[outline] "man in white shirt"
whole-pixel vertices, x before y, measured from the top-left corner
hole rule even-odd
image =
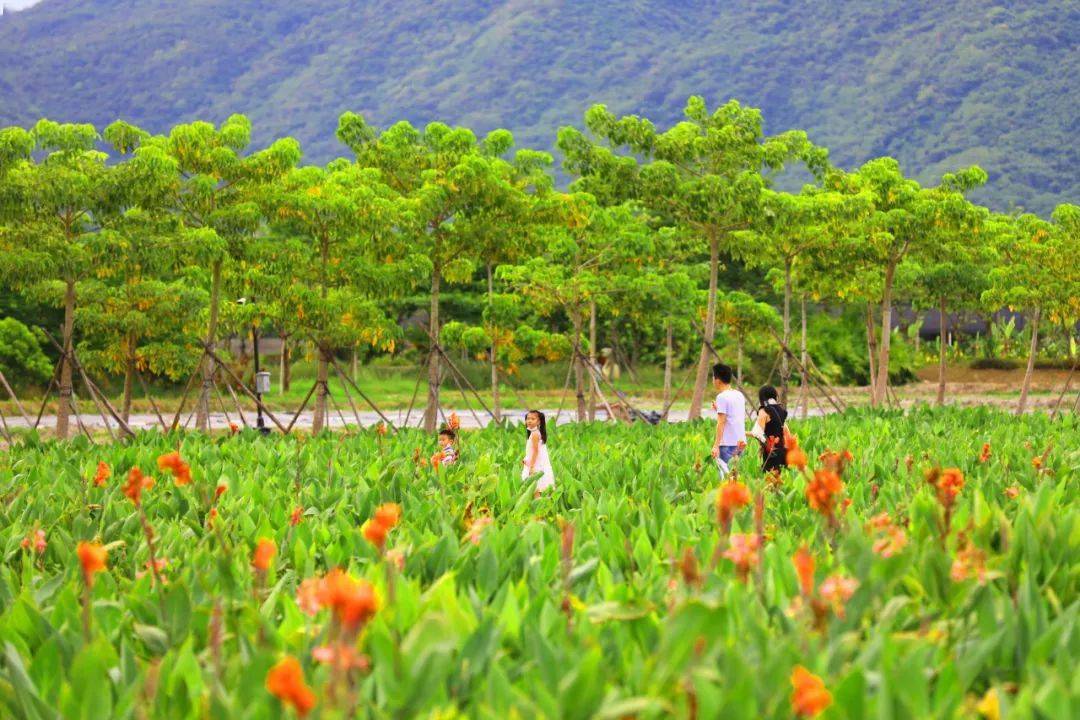
[[[715,402],[717,421],[716,433],[712,453],[722,479],[730,472],[729,463],[740,454],[746,445],[745,422],[745,400],[741,392],[731,387],[733,372],[731,367],[722,363],[717,363],[712,370],[714,386],[718,391]]]

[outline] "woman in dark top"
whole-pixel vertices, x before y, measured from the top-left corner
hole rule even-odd
[[[785,425],[788,411],[778,402],[778,391],[772,386],[766,385],[759,389],[759,409],[757,419],[751,434],[762,443],[761,455],[763,464],[762,468],[765,473],[777,473],[786,466]]]

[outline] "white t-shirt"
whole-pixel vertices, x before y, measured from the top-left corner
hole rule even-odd
[[[720,446],[736,446],[741,442],[745,442],[746,438],[745,425],[745,399],[741,392],[731,387],[716,396],[715,404],[717,415],[724,414],[726,419],[721,438]]]

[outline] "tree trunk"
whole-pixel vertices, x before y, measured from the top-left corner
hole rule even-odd
[[[499,389],[499,375],[497,361],[496,329],[494,325],[494,318],[491,318],[492,326],[492,344],[490,350],[491,389],[492,395],[492,411],[494,422],[501,423],[501,413]],[[493,270],[492,263],[487,263],[488,302],[489,310],[493,307],[494,286],[493,281]]]
[[[439,338],[440,329],[439,320],[439,306],[441,283],[441,274],[440,269],[436,264],[432,277],[430,315],[429,326],[431,349],[428,360],[428,391],[427,404],[424,417],[424,429],[428,432],[434,432],[437,426],[440,398],[440,383],[441,357],[436,348]]]
[[[209,426],[210,401],[214,380],[215,365],[213,359],[204,353],[202,360],[202,384],[196,406],[196,428],[200,430],[206,430]],[[207,346],[212,348],[215,344],[218,323],[222,277],[223,260],[216,260],[212,266],[212,274],[208,329],[205,342]]]
[[[737,365],[736,374],[738,387],[741,389],[743,385],[743,360],[744,354],[743,350],[744,346],[744,340],[741,334],[737,336]]]
[[[939,343],[939,357],[937,403],[940,407],[944,405],[946,389],[946,348],[944,340],[948,327],[948,320],[946,302],[946,297],[941,295],[939,305],[940,323],[939,338],[942,340]]]
[[[592,367],[596,367],[596,349],[597,339],[596,308],[595,301],[590,298],[589,307],[589,348],[588,357]],[[596,397],[594,384],[590,382],[589,387],[588,410],[588,417],[589,421],[595,420],[596,410]]]
[[[135,339],[129,335],[125,340],[126,357],[125,358],[125,372],[121,413],[121,417],[125,423],[129,423],[133,396],[133,385],[136,367]]]
[[[75,285],[74,281],[67,281],[65,286],[64,307],[64,321],[62,343],[64,349],[61,364],[59,395],[56,429],[56,436],[60,439],[67,439],[69,432],[69,419],[71,411],[71,400],[73,392],[72,376],[73,364],[73,335],[74,315],[76,300]]]
[[[788,258],[785,263],[783,310],[783,337],[784,349],[782,347],[780,373],[781,380],[780,397],[780,403],[786,406],[788,401],[790,374],[788,351],[791,345],[791,313],[790,309],[792,290],[792,263]]]
[[[874,394],[877,382],[876,358],[877,350],[875,335],[875,322],[873,316],[872,304],[868,301],[866,307],[866,330],[868,357],[869,385],[868,384],[871,406],[876,406],[875,396]]]
[[[663,399],[663,419],[667,420],[671,400],[672,386],[673,361],[674,357],[673,346],[673,324],[670,318],[666,322],[666,331]]]
[[[800,361],[802,366],[800,372],[800,391],[799,400],[801,415],[805,419],[808,413],[809,393],[809,386],[810,380],[808,370],[809,361],[807,347],[807,324],[806,295],[802,293],[800,306],[801,318]]]
[[[279,375],[280,375],[280,391],[283,395],[288,393],[291,387],[291,363],[288,334],[281,334],[281,349]]]
[[[882,303],[881,340],[879,351],[877,382],[875,389],[875,397],[878,405],[885,405],[888,400],[889,369],[890,365],[892,298],[893,283],[896,265],[890,262],[886,269],[883,291]]]
[[[316,397],[312,430],[312,434],[316,435],[322,431],[327,424],[328,386],[329,356],[323,349],[318,350],[317,381]]]
[[[710,244],[710,267],[708,299],[703,341],[699,358],[694,389],[688,414],[688,419],[692,420],[700,418],[702,405],[709,379],[709,375],[711,355],[708,345],[714,340],[716,320],[717,292],[719,267],[719,236],[713,231],[709,236]]]
[[[1027,364],[1017,411],[1017,414],[1023,414],[1027,408],[1028,398],[1032,381],[1035,362],[1037,353],[1039,324],[1041,315],[1041,309],[1037,306],[1034,310],[1031,322],[1032,333]]]
[[[587,407],[585,395],[585,387],[584,364],[582,360],[581,345],[583,320],[579,311],[575,310],[572,318],[574,333],[573,345],[575,349],[574,371],[575,379],[575,391],[577,403],[577,418],[579,422],[585,421],[587,414]]]

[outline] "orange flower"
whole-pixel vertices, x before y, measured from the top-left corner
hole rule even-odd
[[[814,581],[815,561],[804,544],[792,557],[792,562],[796,570],[802,595],[808,597],[813,594],[814,588]]]
[[[963,474],[958,468],[951,468],[939,471],[933,470],[928,473],[927,478],[935,487],[939,503],[946,508],[951,508],[965,483]]]
[[[831,604],[836,615],[840,618],[844,618],[844,607],[846,603],[853,595],[859,584],[857,580],[845,577],[839,574],[833,574],[826,578],[820,586],[820,594],[822,599]]]
[[[331,665],[340,670],[346,670],[357,669],[365,672],[370,666],[370,662],[367,656],[357,652],[354,648],[343,643],[316,647],[312,652],[312,658],[317,662]]]
[[[288,655],[272,667],[267,675],[265,683],[266,689],[282,702],[292,706],[300,717],[305,717],[316,704],[316,699],[314,693],[304,680],[302,669],[297,659]]]
[[[716,503],[718,522],[726,531],[729,527],[736,510],[747,505],[751,502],[751,496],[747,486],[740,482],[733,480],[722,485],[717,494]]]
[[[891,523],[890,517],[887,512],[883,512],[870,518],[870,526],[875,529],[885,529],[889,527]]]
[[[834,510],[835,496],[842,491],[843,485],[838,474],[831,470],[816,470],[813,478],[806,488],[806,496],[811,507],[818,512],[825,515],[831,516]]]
[[[790,445],[787,449],[786,456],[786,462],[788,466],[804,471],[807,465],[808,459],[804,451],[800,448],[796,439],[793,436],[790,440]]]
[[[400,572],[404,571],[405,561],[405,555],[403,551],[398,549],[387,550],[385,557],[387,562],[395,567]]]
[[[260,538],[254,551],[252,563],[256,570],[263,572],[268,571],[274,557],[277,553],[277,547],[273,540],[266,538]]]
[[[380,523],[376,520],[368,520],[362,525],[361,530],[362,536],[380,551],[384,548],[388,532],[388,528]]]
[[[123,489],[123,493],[137,506],[141,506],[141,496],[143,491],[154,487],[154,479],[143,475],[142,471],[137,467],[133,467],[129,472],[127,481]]]
[[[317,614],[320,608],[318,596],[321,580],[313,577],[303,580],[297,588],[296,598],[299,609],[306,614],[313,617]]]
[[[750,570],[757,565],[759,559],[757,552],[759,545],[758,536],[751,534],[735,534],[730,537],[730,546],[722,555],[734,563],[740,579],[745,581]]]
[[[84,581],[87,587],[92,587],[95,573],[106,570],[107,551],[101,544],[92,542],[79,542],[77,546],[77,555],[81,564]]]
[[[494,522],[490,516],[481,516],[469,525],[468,532],[468,541],[475,545],[479,545],[483,533],[486,528]]]
[[[443,457],[443,452],[440,450],[432,455],[430,459],[430,463],[433,468],[437,470],[442,463]]]
[[[949,574],[954,582],[962,582],[968,579],[974,578],[982,585],[985,581],[988,573],[985,566],[986,556],[985,552],[972,545],[962,542],[962,547],[958,550]]]
[[[338,568],[329,572],[322,580],[315,596],[321,606],[328,608],[332,611],[336,620],[346,629],[355,630],[368,621],[377,611],[378,606],[373,587],[367,581],[355,581]]]
[[[1031,462],[1034,469],[1038,470],[1042,468],[1043,460],[1041,456],[1033,457]]]
[[[979,462],[984,463],[988,461],[991,455],[991,445],[988,443],[984,443],[982,447],[981,453],[979,457]]]
[[[207,528],[212,528],[214,520],[218,517],[218,512],[216,508],[211,508],[207,518]]]
[[[233,436],[239,432],[239,426],[235,423],[230,422],[229,425],[230,432]]]
[[[294,510],[290,516],[290,526],[297,526],[302,522],[304,509],[303,506],[297,506]]]
[[[111,468],[104,462],[99,462],[96,471],[93,482],[96,487],[103,487],[106,485],[106,481],[111,477]]]
[[[223,482],[219,482],[219,483],[216,487],[214,500],[216,501],[227,491],[228,487],[227,483]]]
[[[388,433],[388,429],[385,422],[380,422],[375,429],[378,436],[384,436]]]
[[[1004,493],[1007,497],[1011,499],[1015,499],[1019,496],[1020,492],[1020,488],[1017,486],[1011,486],[1004,489]]]
[[[160,470],[168,470],[173,474],[175,485],[180,486],[190,484],[191,479],[190,467],[186,462],[182,460],[178,452],[174,451],[158,457],[157,463]]]
[[[395,503],[386,503],[377,507],[374,513],[374,520],[385,527],[388,530],[396,526],[400,520],[401,512],[401,506]]]
[[[800,665],[795,667],[791,675],[791,681],[793,688],[790,700],[793,712],[798,716],[807,717],[813,717],[831,705],[832,697],[820,677],[816,676]]]
[[[902,551],[908,542],[906,534],[902,528],[895,526],[889,526],[885,536],[875,541],[872,550],[877,554],[885,558],[890,558]]]
[[[455,412],[451,412],[448,418],[447,425],[448,429],[455,431],[459,429],[460,425],[460,421],[458,416]]]

